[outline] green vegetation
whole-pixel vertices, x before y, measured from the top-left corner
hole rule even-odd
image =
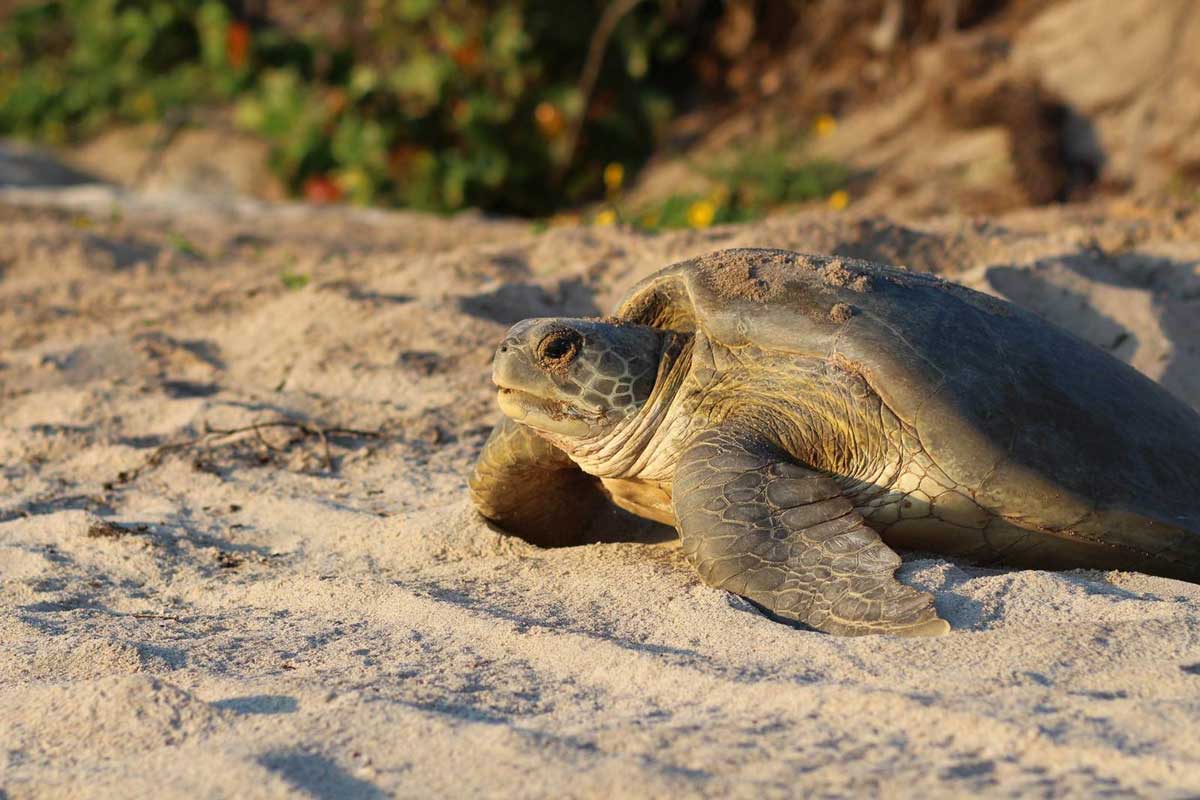
[[[844,190],[848,177],[847,169],[841,164],[804,157],[803,147],[790,149],[781,143],[774,146],[741,151],[729,165],[706,169],[697,167],[697,171],[707,175],[713,188],[705,194],[691,193],[671,195],[653,206],[627,209],[620,196],[619,183],[611,173],[605,176],[610,191],[608,207],[597,214],[595,220],[601,224],[623,221],[650,230],[691,227],[704,228],[710,225],[743,222],[759,218],[772,208],[827,198],[833,208],[843,208],[849,197]]]
[[[281,282],[285,288],[295,291],[302,289],[307,286],[310,281],[310,276],[285,269],[280,271],[279,276]]]
[[[168,232],[168,242],[173,249],[180,254],[195,258],[203,258],[203,254],[196,245],[183,235],[176,232]]]
[[[700,5],[661,0],[634,4],[603,43],[604,57],[588,98],[578,80],[605,3],[598,0],[501,0],[488,4],[466,0],[365,0],[335,6],[345,29],[337,36],[295,30],[235,15],[236,3],[213,0],[40,0],[17,7],[0,24],[0,133],[60,144],[82,139],[115,122],[156,121],[176,109],[233,108],[235,125],[264,137],[272,144],[271,165],[292,191],[313,200],[395,204],[444,212],[468,206],[535,215],[601,196],[603,167],[615,161],[636,168],[647,156],[692,80],[687,59],[704,37]]]

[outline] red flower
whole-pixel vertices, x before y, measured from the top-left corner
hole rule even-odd
[[[227,30],[226,43],[226,55],[229,62],[234,68],[241,68],[246,62],[250,41],[250,30],[247,24],[243,22],[233,22]]]
[[[306,179],[303,185],[303,196],[309,202],[319,204],[337,203],[341,198],[342,194],[340,187],[326,175],[314,175]]]
[[[480,59],[480,49],[478,43],[473,40],[460,46],[452,51],[451,56],[460,68],[467,70],[474,68],[478,63]]]

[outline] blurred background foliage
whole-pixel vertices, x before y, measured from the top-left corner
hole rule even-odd
[[[744,0],[0,0],[0,137],[29,139],[97,178],[139,188],[404,207],[446,213],[468,208],[538,218],[539,225],[580,220],[655,229],[742,221],[800,203],[886,214],[991,213],[1033,205],[1119,195],[1191,197],[1199,183],[1200,3],[1189,0]]]
[[[115,123],[189,119],[198,109],[226,109],[233,126],[266,138],[272,169],[291,192],[310,200],[384,204],[447,212],[467,207],[537,216],[605,197],[614,202],[625,178],[648,158],[669,122],[695,99],[697,63],[713,48],[712,20],[720,16],[720,4],[709,0],[655,0],[608,3],[597,0],[447,0],[367,0],[327,5],[330,25],[287,25],[258,4],[207,0],[52,0],[18,4],[0,24],[0,133],[57,145],[81,141]],[[755,167],[746,159],[728,169],[727,189],[711,197],[674,198],[659,208],[607,212],[650,227],[742,219],[776,202],[822,197],[839,188],[845,176],[835,165],[784,164],[775,156]]]

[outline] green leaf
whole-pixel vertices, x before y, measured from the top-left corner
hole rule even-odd
[[[418,21],[428,16],[437,5],[437,0],[399,0],[397,7],[400,15],[405,21],[414,22]]]
[[[294,272],[288,269],[280,270],[279,277],[281,282],[287,290],[297,291],[307,286],[310,281],[310,276],[303,274]]]
[[[202,59],[204,64],[212,68],[219,68],[227,65],[227,55],[226,51],[230,17],[229,11],[224,4],[215,0],[209,0],[202,4],[196,15],[196,20],[201,46]]]

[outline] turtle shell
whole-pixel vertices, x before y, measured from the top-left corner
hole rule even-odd
[[[928,456],[988,510],[1020,525],[1091,541],[1125,546],[1187,564],[1200,576],[1200,414],[1158,385],[1119,360],[1033,314],[1000,299],[930,276],[857,260],[766,249],[738,249],[719,252],[669,266],[636,284],[620,303],[616,315],[631,321],[683,331],[697,331],[726,346],[751,344],[769,350],[831,360],[862,375],[891,411],[915,430]]]

